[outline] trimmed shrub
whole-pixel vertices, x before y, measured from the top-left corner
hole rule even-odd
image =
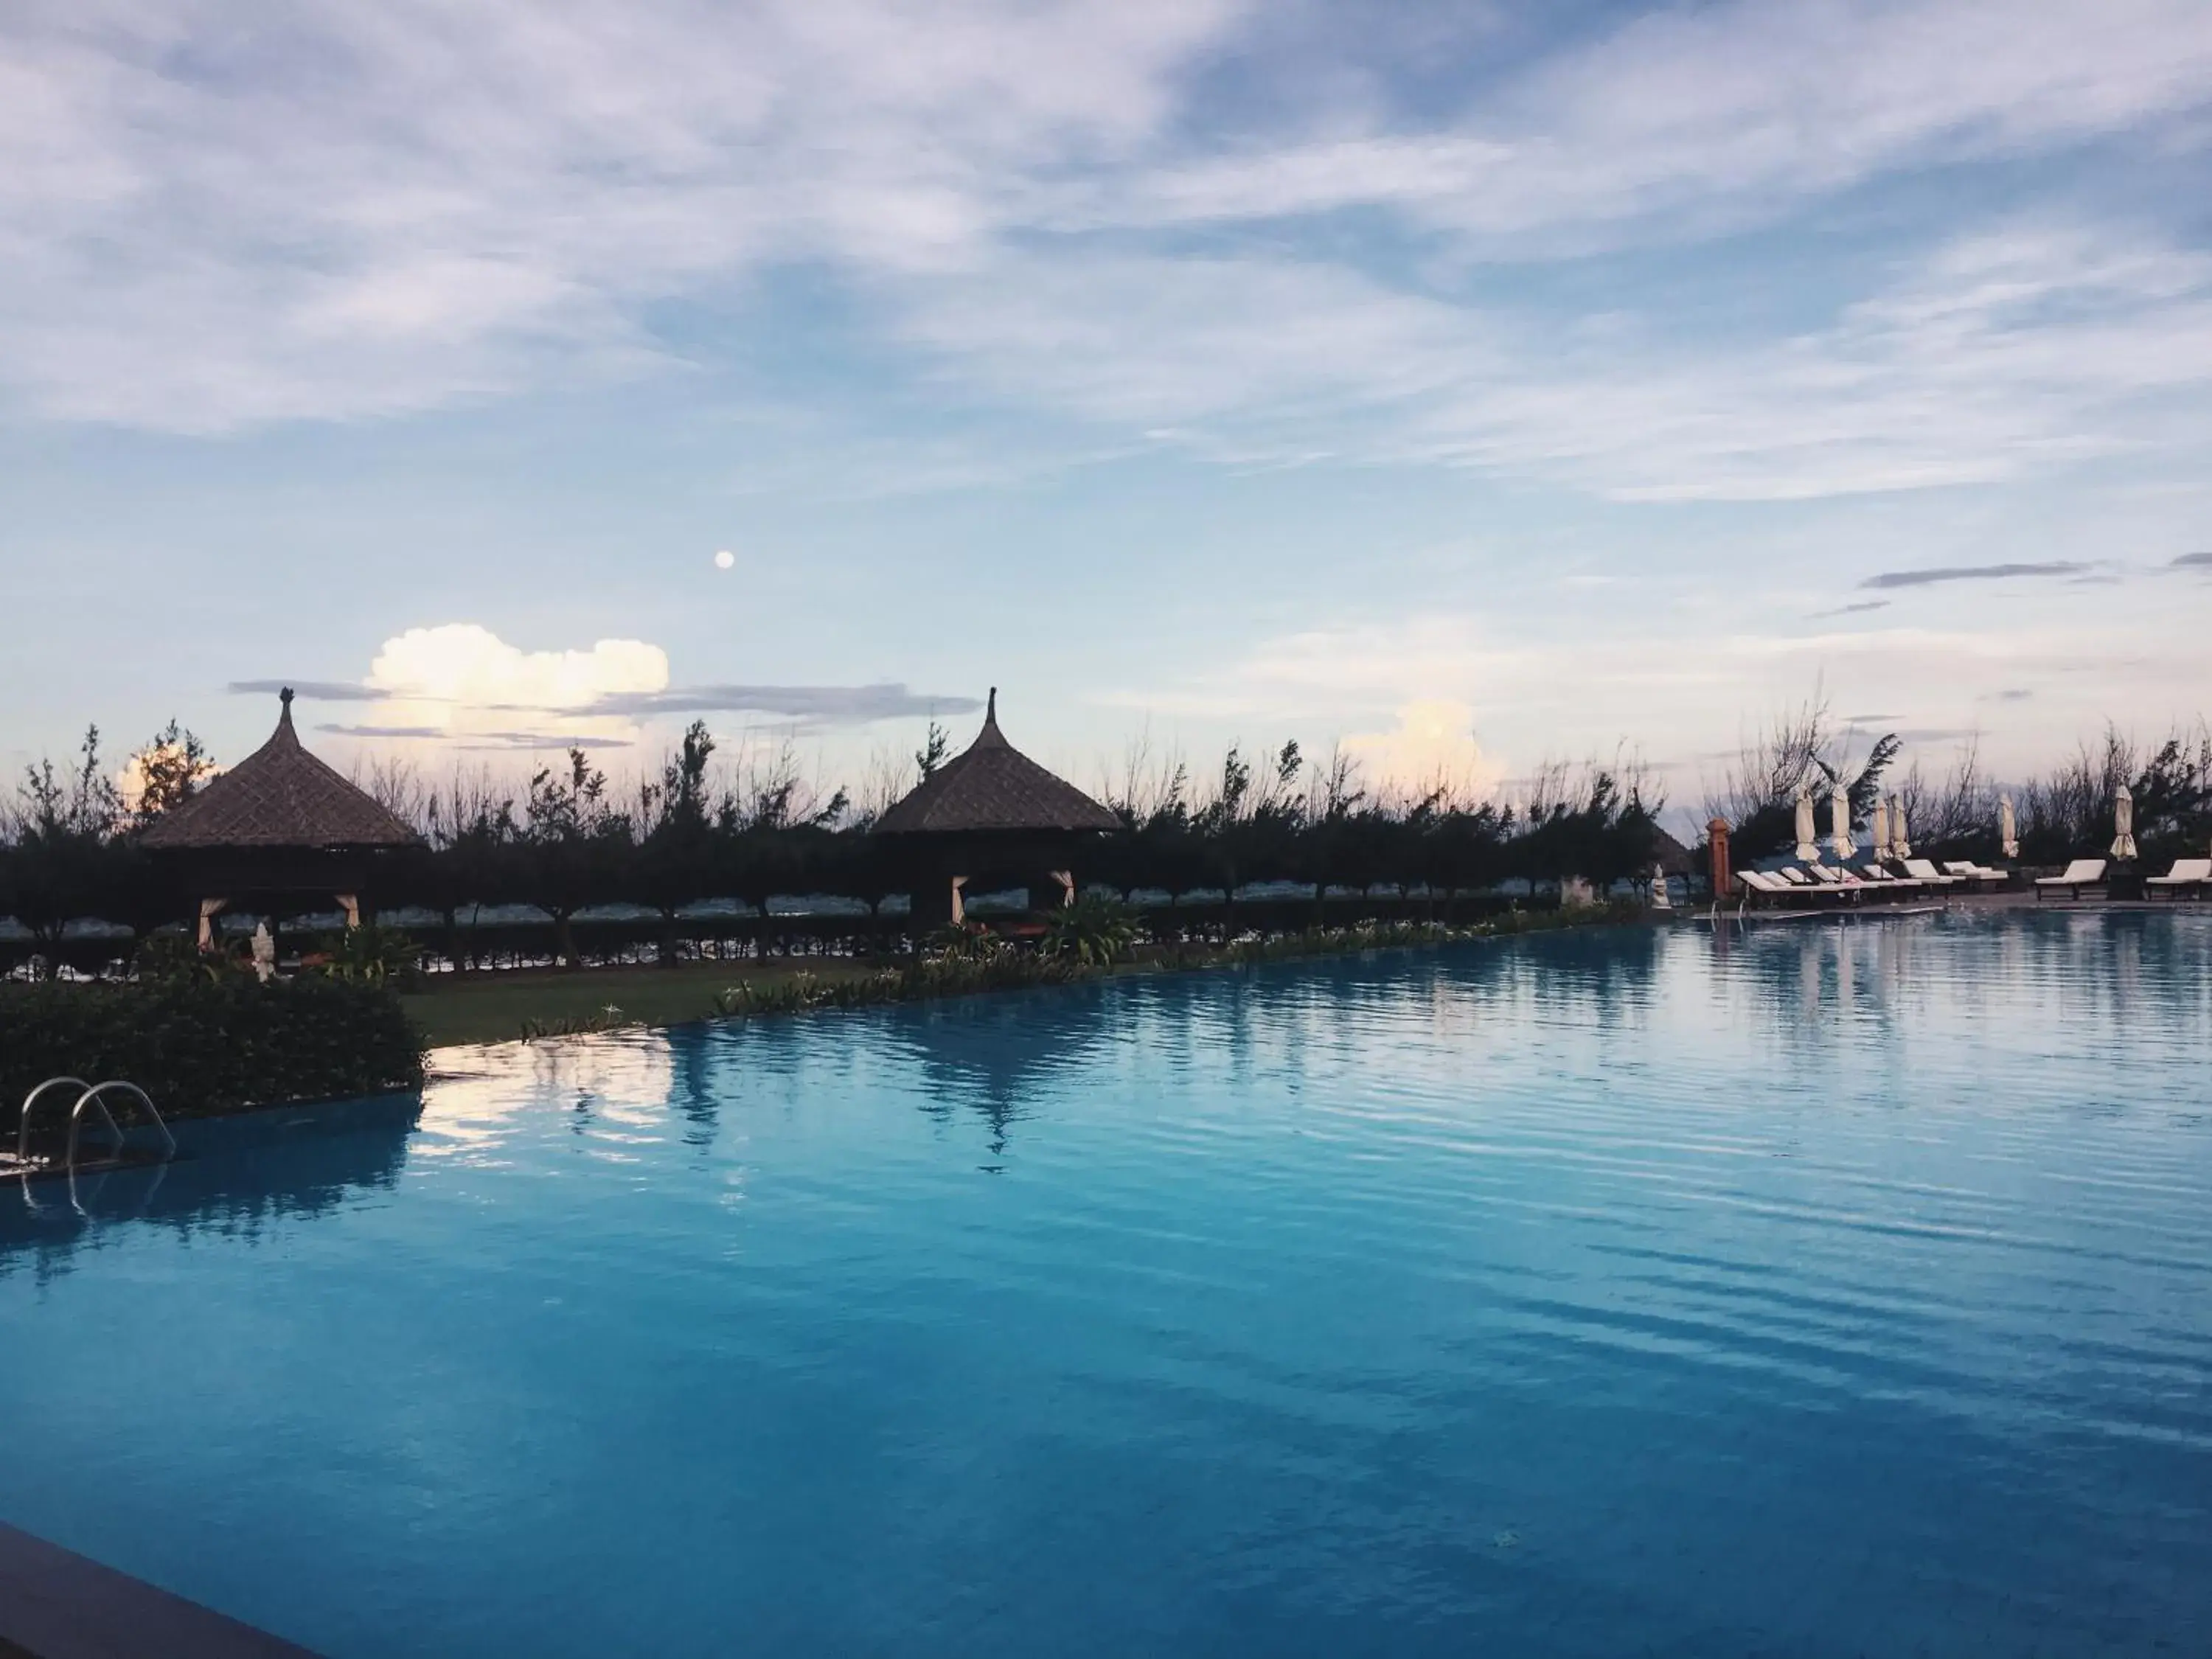
[[[382,985],[313,976],[262,985],[247,976],[225,975],[211,979],[168,978],[138,983],[0,985],[0,1125],[13,1129],[15,1109],[29,1090],[52,1075],[127,1079],[146,1090],[166,1117],[191,1117],[296,1101],[342,1097],[420,1087],[423,1079],[424,1046],[395,994]]]

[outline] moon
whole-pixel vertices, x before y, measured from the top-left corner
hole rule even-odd
[[[727,549],[717,551],[714,556],[714,562],[719,569],[728,570],[733,568],[735,562],[734,554]]]

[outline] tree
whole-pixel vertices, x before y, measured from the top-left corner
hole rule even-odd
[[[543,768],[532,775],[526,807],[523,842],[528,857],[530,899],[550,915],[556,928],[555,953],[563,966],[573,969],[580,966],[572,922],[576,910],[608,895],[619,854],[629,841],[628,820],[607,802],[605,773],[592,768],[581,747],[570,748],[566,775]]]
[[[136,827],[142,829],[193,798],[202,782],[219,771],[200,738],[173,719],[146,744],[131,756],[127,774],[135,780],[136,799],[133,814]]]
[[[942,766],[946,758],[949,747],[949,737],[945,728],[933,719],[928,726],[924,746],[914,757],[921,780],[926,781]]]
[[[714,866],[708,767],[716,746],[703,720],[695,720],[683,735],[678,751],[665,762],[658,785],[647,785],[643,793],[642,836],[635,868],[640,896],[660,913],[662,923],[659,955],[663,966],[677,965],[677,918],[681,907],[707,896]]]
[[[64,933],[70,921],[106,912],[112,920],[134,909],[135,866],[116,839],[123,817],[120,798],[102,763],[98,728],[88,726],[74,769],[59,773],[50,757],[26,769],[11,816],[12,842],[0,879],[0,906],[33,934],[39,949],[40,972],[48,978],[58,972]]]

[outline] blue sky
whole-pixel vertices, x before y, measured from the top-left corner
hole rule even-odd
[[[998,684],[1015,740],[1088,784],[1139,743],[1207,765],[1225,743],[1348,743],[1377,778],[1446,769],[1479,781],[1632,745],[1686,802],[1753,726],[1820,686],[1839,716],[1907,732],[1932,770],[1971,732],[1990,763],[2024,769],[2116,720],[2146,733],[2212,709],[2203,641],[2212,616],[2212,12],[2198,0],[1540,5],[798,0],[759,3],[38,0],[0,12],[0,569],[11,600],[0,762],[65,747],[88,719],[126,742],[178,714],[234,758],[264,733],[274,706],[228,687],[289,678],[334,758],[395,748],[439,770],[589,738],[617,769],[649,763],[695,712],[732,742],[793,732],[811,765],[853,780]]]

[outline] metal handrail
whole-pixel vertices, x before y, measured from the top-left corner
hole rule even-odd
[[[120,1090],[136,1097],[144,1109],[164,1144],[165,1156],[174,1158],[178,1145],[148,1094],[136,1085],[124,1079],[109,1079],[87,1088],[71,1109],[67,1162],[73,1170],[83,1114],[88,1106],[95,1106],[120,1150],[125,1144],[124,1134],[101,1097],[110,1091]]]
[[[20,1118],[16,1155],[19,1162],[27,1161],[32,1110],[36,1101],[48,1091],[70,1085],[82,1091],[93,1087],[83,1079],[73,1077],[57,1077],[47,1080],[33,1088],[25,1097]]]

